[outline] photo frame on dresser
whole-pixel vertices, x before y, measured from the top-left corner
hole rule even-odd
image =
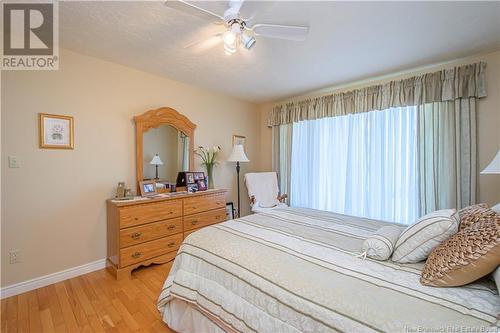
[[[206,191],[207,189],[207,183],[205,179],[203,178],[196,181],[196,182],[198,189],[198,191]]]
[[[150,196],[154,196],[158,194],[156,186],[156,182],[153,180],[145,180],[147,181],[143,181],[139,182],[140,192],[141,196],[146,197]]]
[[[201,180],[205,180],[205,173],[203,172],[194,172],[194,180],[196,181]]]

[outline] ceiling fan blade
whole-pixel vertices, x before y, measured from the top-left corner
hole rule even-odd
[[[182,0],[165,0],[165,6],[181,11],[188,14],[202,18],[208,20],[212,20],[216,19],[224,21],[223,17],[217,14],[195,5],[189,2]]]
[[[250,28],[256,36],[297,41],[304,41],[308,35],[309,27],[303,26],[278,25],[272,24],[255,24]]]
[[[253,22],[257,14],[262,15],[270,11],[275,7],[278,2],[276,1],[270,2],[272,1],[263,1],[245,0],[240,7],[239,12],[241,17],[246,23]]]

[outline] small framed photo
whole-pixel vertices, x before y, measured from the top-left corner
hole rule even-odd
[[[140,187],[141,196],[145,197],[157,195],[157,190],[155,181],[153,180],[148,180],[146,181],[139,181]]]
[[[187,173],[186,174],[186,184],[194,184],[195,182],[194,173],[190,172],[189,172]]]
[[[207,185],[205,180],[203,179],[199,179],[201,180],[197,180],[196,183],[198,187],[198,191],[206,191],[207,189]]]
[[[204,180],[205,179],[205,175],[204,172],[194,172],[194,180],[196,181],[200,180]]]
[[[241,145],[245,148],[243,149],[246,150],[246,138],[245,136],[237,135],[233,135],[233,146],[237,145]]]
[[[39,113],[39,144],[40,148],[49,149],[74,149],[74,126],[73,117],[69,116]]]
[[[233,207],[233,202],[228,202],[230,203],[226,203],[226,212],[227,220],[233,220],[235,216],[234,205]]]
[[[188,184],[187,187],[187,192],[190,193],[194,193],[198,191],[198,185],[196,184]]]

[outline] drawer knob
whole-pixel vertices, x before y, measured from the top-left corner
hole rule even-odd
[[[191,224],[192,222],[192,225],[196,225],[198,223],[198,219],[194,219],[196,220],[192,220]]]
[[[132,257],[132,258],[136,259],[140,257],[142,253],[140,252],[135,252],[131,255]]]
[[[136,221],[140,219],[138,217],[134,217],[134,221],[135,219]]]
[[[175,246],[176,243],[175,242],[171,242],[167,244],[168,247],[172,247]]]
[[[142,236],[142,232],[136,232],[132,234],[131,237],[131,238],[136,239],[140,238]]]
[[[217,220],[221,218],[221,215],[216,215],[216,218]]]
[[[171,230],[175,229],[175,225],[170,225],[166,228],[169,230]]]
[[[196,206],[192,206],[192,209],[197,209],[197,207]]]

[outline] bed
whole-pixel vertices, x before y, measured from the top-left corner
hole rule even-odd
[[[179,251],[159,297],[157,306],[165,323],[177,332],[349,332],[394,331],[417,332],[430,328],[439,330],[467,328],[489,328],[496,332],[500,310],[500,300],[495,284],[487,279],[459,288],[434,288],[421,285],[419,279],[423,264],[397,264],[393,262],[357,258],[363,240],[381,227],[390,223],[301,208],[284,208],[245,217],[202,229],[186,238]]]

